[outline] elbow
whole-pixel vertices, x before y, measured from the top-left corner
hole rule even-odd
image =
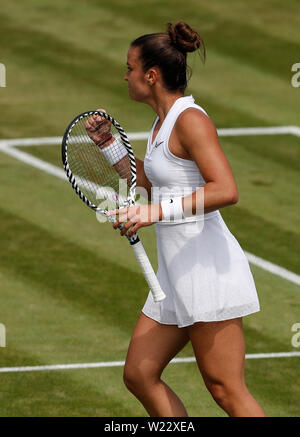
[[[238,192],[236,188],[234,187],[228,187],[227,189],[223,191],[223,202],[224,206],[228,206],[236,204],[238,201]]]
[[[230,193],[230,195],[228,199],[228,205],[232,205],[237,204],[237,203],[239,199],[238,193],[236,189],[234,192]]]

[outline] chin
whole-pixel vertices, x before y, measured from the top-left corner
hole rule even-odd
[[[139,100],[134,94],[129,94],[130,99],[135,101],[140,102],[140,98]]]
[[[132,101],[133,100],[137,102],[143,103],[145,102],[145,98],[144,100],[143,96],[131,93],[129,95]]]
[[[145,94],[140,92],[141,93],[134,91],[135,90],[129,88],[128,90],[130,99],[141,103],[144,103],[146,98]]]
[[[135,100],[135,96],[133,92],[129,89],[128,91],[130,99]]]

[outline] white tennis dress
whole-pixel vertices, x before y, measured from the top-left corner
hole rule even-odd
[[[158,263],[157,277],[166,296],[163,301],[155,303],[150,292],[142,311],[145,315],[163,324],[169,324],[185,327],[199,321],[220,321],[244,316],[260,310],[256,288],[248,261],[238,242],[228,229],[219,211],[213,212],[187,218],[179,222],[160,222],[155,224],[157,237]],[[153,203],[157,203],[166,197],[187,195],[204,186],[205,182],[195,162],[177,157],[169,151],[168,142],[175,123],[181,112],[188,108],[196,108],[207,114],[201,107],[195,104],[192,96],[178,98],[169,111],[153,143],[152,136],[158,117],[155,121],[149,136],[144,164],[145,173],[154,187]]]

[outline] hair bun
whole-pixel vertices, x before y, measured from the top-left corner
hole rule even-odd
[[[183,21],[179,21],[174,25],[168,22],[168,33],[171,40],[174,46],[180,51],[184,53],[193,52],[201,48],[203,52],[205,58],[205,49],[204,42],[200,35],[187,24]]]

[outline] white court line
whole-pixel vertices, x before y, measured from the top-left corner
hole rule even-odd
[[[16,146],[46,145],[61,144],[61,137],[45,137],[47,138],[0,140],[0,150],[5,153],[23,162],[59,178],[63,180],[67,180],[64,170],[22,151],[13,148]],[[0,373],[23,372],[49,370],[81,369],[86,368],[115,367],[119,367],[124,365],[124,361],[115,361],[110,362],[52,365],[16,367],[6,367],[0,368]],[[285,127],[255,128],[219,129],[218,132],[220,136],[251,135],[276,134],[292,134],[300,137],[300,127],[294,126],[287,126]],[[252,254],[245,252],[249,262],[298,285],[300,285],[300,276],[281,267],[260,258]],[[289,357],[300,357],[300,352],[284,352],[280,353],[252,354],[246,354],[246,359],[259,359]],[[131,140],[147,139],[149,132],[142,132],[138,133],[131,133],[128,135]],[[185,358],[175,358],[170,363],[196,362],[194,357],[189,357]]]
[[[64,170],[54,165],[40,159],[32,155],[22,151],[16,149],[11,146],[8,147],[0,143],[0,151],[9,155],[17,159],[22,162],[32,166],[47,173],[57,177],[64,180],[67,180],[66,174]]]
[[[34,366],[12,367],[6,367],[0,368],[0,373],[32,372],[37,371],[67,370],[77,369],[100,368],[123,367],[126,361],[112,361],[110,362],[81,363],[69,364],[62,364],[50,365]],[[278,353],[268,353],[250,354],[246,354],[246,359],[264,359],[283,358],[300,357],[300,352],[280,352]],[[192,363],[196,362],[195,357],[187,357],[185,358],[176,358],[170,361],[170,363]]]
[[[237,136],[260,135],[290,134],[300,137],[300,127],[296,126],[276,126],[274,127],[262,127],[240,128],[221,128],[217,129],[218,135],[221,136]],[[62,137],[43,137],[41,138],[31,138],[9,139],[0,140],[0,145],[11,147],[19,146],[50,145],[57,145],[61,144]],[[127,134],[130,140],[145,140],[148,138],[149,132],[132,132]]]
[[[300,285],[300,275],[298,275],[280,266],[274,264],[270,262],[245,251],[245,253],[249,262],[267,271],[283,278],[298,285]]]
[[[0,140],[0,147],[3,146],[11,147],[24,146],[57,145],[61,145],[62,141],[62,137],[42,137],[40,138],[28,138],[12,139],[8,139]],[[130,140],[144,140],[148,138],[149,132],[134,132],[126,134]]]
[[[231,128],[217,129],[218,135],[221,136],[237,136],[258,135],[268,135],[287,134],[291,134],[296,136],[300,136],[300,127],[296,126],[278,126],[274,127],[265,127],[243,128]]]
[[[11,146],[7,147],[2,142],[2,145],[0,141],[0,151],[9,155],[21,161],[47,173],[57,177],[63,180],[67,180],[67,178],[64,170],[54,165],[35,157],[34,156],[23,151],[18,150]],[[284,268],[247,252],[245,252],[249,262],[261,268],[285,279],[300,286],[300,275],[299,275]]]

